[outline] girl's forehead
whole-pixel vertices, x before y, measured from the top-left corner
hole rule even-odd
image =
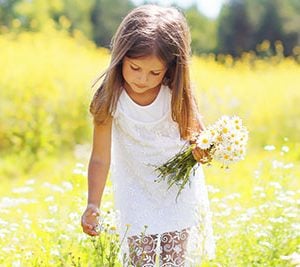
[[[125,57],[124,56],[124,60],[128,61],[141,67],[150,67],[154,69],[164,69],[166,66],[166,64],[158,57],[154,55],[149,55],[145,56],[135,58]]]

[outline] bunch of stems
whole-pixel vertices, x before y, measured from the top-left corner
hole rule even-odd
[[[188,182],[190,183],[190,180],[189,180],[191,172],[195,170],[194,166],[198,163],[197,162],[194,157],[192,152],[195,147],[195,143],[184,148],[178,153],[162,165],[154,169],[159,172],[158,178],[154,181],[159,182],[167,180],[168,185],[168,189],[174,185],[174,184],[178,186],[179,190],[176,197],[176,200],[183,189]]]

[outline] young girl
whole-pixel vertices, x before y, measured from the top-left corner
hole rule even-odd
[[[126,232],[126,240],[122,246],[122,252],[129,256],[129,266],[154,266],[158,260],[160,266],[199,266],[201,257],[206,253],[209,257],[214,258],[214,244],[208,198],[201,165],[190,178],[191,182],[181,193],[176,202],[177,186],[169,188],[166,182],[155,182],[158,174],[154,172],[155,166],[161,165],[178,152],[185,145],[189,144],[193,132],[203,129],[191,89],[189,73],[190,39],[189,30],[184,16],[175,8],[160,7],[155,5],[145,5],[136,8],[125,17],[113,38],[111,60],[101,85],[96,92],[90,106],[90,111],[94,119],[94,130],[93,145],[88,172],[88,205],[82,216],[83,231],[92,236],[97,235],[96,227],[99,208],[109,169],[114,190],[115,206],[120,215],[118,228],[121,238]],[[198,149],[193,154],[200,163],[206,154]]]

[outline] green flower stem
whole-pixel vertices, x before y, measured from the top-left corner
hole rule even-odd
[[[187,183],[190,182],[189,178],[190,174],[197,162],[194,158],[192,152],[196,145],[191,145],[186,148],[177,154],[165,163],[154,170],[159,171],[158,179],[155,181],[160,182],[166,179],[168,184],[168,189],[172,187],[175,184],[180,187],[176,197],[176,201],[181,192],[184,188]]]

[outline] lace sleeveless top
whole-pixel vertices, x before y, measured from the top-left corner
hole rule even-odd
[[[118,227],[121,237],[125,235],[126,226],[130,225],[126,236],[138,235],[143,231],[146,224],[146,234],[156,234],[160,235],[164,233],[188,228],[191,232],[189,236],[188,252],[194,263],[186,266],[191,266],[201,259],[205,253],[209,258],[214,258],[215,250],[208,196],[201,164],[190,177],[191,183],[184,188],[176,201],[178,189],[175,185],[168,190],[167,182],[155,182],[158,174],[154,171],[155,167],[164,163],[186,145],[186,141],[181,140],[178,125],[171,117],[171,91],[167,86],[162,86],[155,100],[150,104],[146,106],[139,105],[132,100],[124,89],[120,95],[115,113],[113,114],[111,176],[115,200],[115,207],[118,215]],[[128,248],[125,241],[121,250],[124,254]]]

